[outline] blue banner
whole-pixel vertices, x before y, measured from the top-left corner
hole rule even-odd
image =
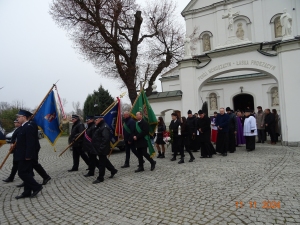
[[[54,91],[51,91],[47,98],[40,109],[37,113],[34,118],[34,120],[39,127],[43,132],[47,139],[48,139],[52,146],[56,144],[55,143],[60,136],[62,132],[60,128],[60,124],[58,116],[59,116],[56,104],[54,93]]]
[[[117,119],[118,113],[118,103],[112,107],[104,116],[104,119],[108,126],[109,126],[110,134],[110,138],[111,142],[110,144],[112,148],[116,146],[118,143],[118,136],[115,136],[115,131]]]
[[[1,148],[3,144],[4,145],[6,142],[5,136],[4,135],[1,131],[0,129],[0,146]]]

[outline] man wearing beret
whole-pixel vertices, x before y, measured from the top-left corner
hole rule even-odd
[[[17,135],[17,140],[16,147],[14,155],[16,161],[18,161],[18,173],[19,177],[23,180],[24,184],[24,192],[20,195],[15,197],[17,199],[30,197],[34,197],[43,189],[42,185],[38,184],[35,180],[33,176],[33,160],[37,160],[37,156],[38,154],[36,144],[38,140],[38,129],[34,126],[28,122],[32,114],[25,110],[20,110],[17,115],[18,121],[21,125],[20,130]]]
[[[97,158],[93,157],[90,159],[94,160],[94,164],[98,167],[99,171],[99,175],[95,181],[94,180],[93,184],[96,184],[104,181],[105,169],[106,168],[111,172],[111,176],[108,178],[113,178],[116,173],[119,171],[115,169],[115,168],[111,163],[107,157],[110,151],[110,133],[108,125],[105,123],[103,115],[98,115],[94,117],[95,123],[95,129],[93,133],[92,140],[93,151],[90,153],[93,154],[98,155],[99,160],[95,160]]]
[[[73,165],[72,169],[68,170],[68,172],[78,171],[80,157],[84,160],[87,165],[89,166],[89,159],[87,155],[83,150],[82,147],[83,140],[83,136],[82,136],[76,141],[75,141],[72,147],[73,147]],[[70,143],[76,139],[80,133],[82,133],[85,128],[84,127],[82,123],[81,123],[78,115],[72,115],[72,122],[73,122],[71,134],[69,137],[69,143]]]

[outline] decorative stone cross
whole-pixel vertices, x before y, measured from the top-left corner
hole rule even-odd
[[[234,36],[233,29],[233,18],[234,16],[238,16],[239,15],[239,11],[234,13],[231,12],[232,10],[231,4],[230,6],[229,4],[227,8],[228,12],[227,14],[222,16],[222,19],[224,19],[228,18],[229,23],[228,27],[229,33],[229,37]]]

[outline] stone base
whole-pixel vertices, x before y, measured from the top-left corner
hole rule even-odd
[[[282,145],[284,146],[295,147],[300,147],[300,142],[294,142],[282,141]]]
[[[290,35],[288,36],[283,36],[282,41],[293,39],[294,39],[294,36]]]
[[[234,36],[230,37],[229,37],[227,41],[223,44],[225,45],[220,45],[215,48],[218,49],[234,46],[237,45],[248,44],[252,42],[248,40],[250,39],[245,38],[247,39],[242,40]]]

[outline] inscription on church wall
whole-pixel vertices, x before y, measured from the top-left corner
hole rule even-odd
[[[220,65],[214,66],[214,67],[207,70],[201,74],[198,78],[200,80],[201,80],[210,75],[218,71],[223,71],[221,70],[229,69],[232,67],[240,67],[242,70],[242,66],[247,66],[247,65],[253,67],[253,66],[257,67],[261,67],[266,69],[274,71],[276,67],[276,66],[273,65],[262,61],[252,60],[239,60],[241,61],[232,62],[228,62]],[[249,69],[248,67],[246,68]]]

